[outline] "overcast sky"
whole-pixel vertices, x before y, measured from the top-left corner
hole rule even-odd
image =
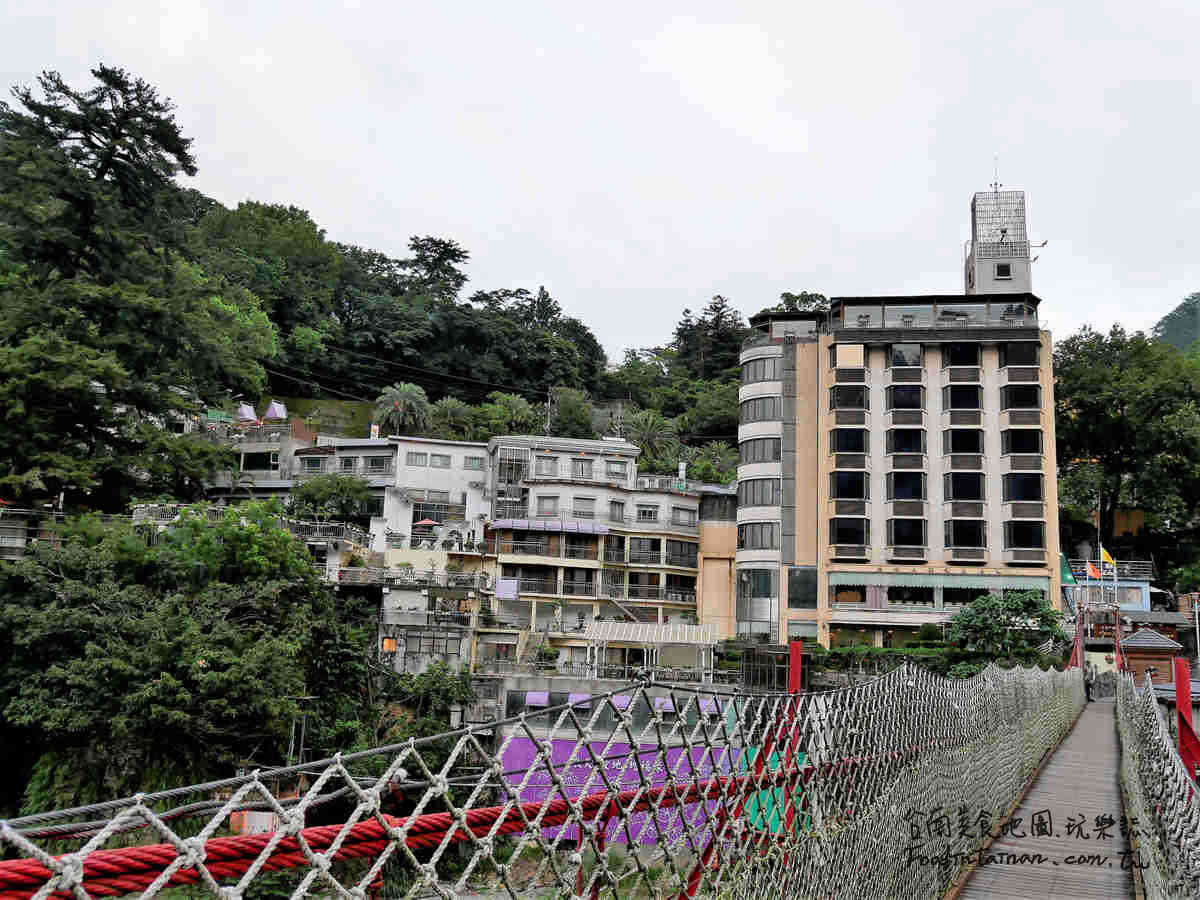
[[[1200,285],[1200,11],[1197,0],[1044,4],[893,2],[658,3],[352,3],[59,2],[11,4],[3,14],[2,78],[10,85],[53,67],[81,86],[97,62],[125,66],[174,99],[201,168],[192,185],[230,206],[247,199],[303,206],[333,239],[403,255],[410,234],[454,237],[471,252],[469,289],[546,286],[566,310],[591,326],[614,359],[624,348],[664,342],[683,308],[698,309],[719,292],[748,314],[774,302],[781,291],[813,290],[832,295],[960,291],[970,196],[990,184],[996,155],[1002,184],[1027,191],[1031,238],[1048,242],[1033,270],[1044,317],[1059,337],[1086,323],[1146,328]]]

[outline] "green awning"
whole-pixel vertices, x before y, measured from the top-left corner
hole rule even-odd
[[[828,577],[830,585],[920,587],[963,588],[989,590],[1007,589],[1012,590],[1048,590],[1050,586],[1049,577],[1025,576],[990,576],[971,574],[940,575],[931,573],[887,573],[831,572]]]
[[[1074,585],[1077,583],[1074,577],[1071,569],[1065,555],[1060,553],[1061,582],[1063,586]]]

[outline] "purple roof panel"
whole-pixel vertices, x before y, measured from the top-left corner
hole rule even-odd
[[[614,707],[619,710],[624,710],[628,708],[631,702],[632,697],[628,695],[615,695],[611,697],[611,701]]]
[[[568,704],[575,705],[585,708],[591,708],[591,693],[570,693],[568,696]]]
[[[549,704],[549,692],[543,691],[530,691],[526,693],[525,705],[528,707],[547,707]]]

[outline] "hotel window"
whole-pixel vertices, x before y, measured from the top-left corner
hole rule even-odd
[[[368,472],[384,472],[390,467],[391,461],[391,457],[387,456],[372,456],[366,458],[366,468]]]
[[[850,385],[838,385],[830,388],[830,409],[853,409],[864,410],[869,409],[869,395],[866,386]]]
[[[973,343],[956,343],[943,346],[943,367],[978,367],[980,363],[980,345]]]
[[[945,454],[982,454],[984,450],[984,431],[975,429],[950,429],[943,432],[944,450]]]
[[[373,496],[366,499],[364,505],[364,509],[367,515],[373,517],[382,517],[384,512],[384,498],[381,496]]]
[[[426,453],[416,452],[406,452],[406,465],[415,467],[420,466],[427,466],[428,457]]]
[[[886,474],[887,499],[890,501],[895,500],[926,500],[927,486],[925,473],[913,471],[895,471]]]
[[[738,506],[779,506],[781,498],[781,480],[777,478],[768,478],[764,479],[751,479],[738,482]]]
[[[339,467],[341,472],[353,472],[357,466],[357,457],[341,457],[339,460]]]
[[[1041,474],[1023,474],[1007,474],[1003,476],[1003,502],[1039,502],[1044,499],[1043,478]]]
[[[301,457],[302,461],[302,469],[306,472],[318,472],[323,470],[324,459],[321,457],[309,456]]]
[[[830,494],[833,499],[869,499],[869,484],[868,473],[859,471],[835,471],[830,474]]]
[[[750,360],[743,365],[741,371],[741,383],[745,384],[766,381],[779,381],[779,372],[781,360],[779,357],[767,357]]]
[[[831,430],[830,437],[831,451],[835,453],[868,453],[869,443],[868,431],[863,429],[837,428]]]
[[[926,521],[921,519],[897,518],[888,520],[888,545],[893,547],[902,546],[924,547]]]
[[[1038,429],[1010,429],[1001,432],[1002,446],[1002,454],[1042,454],[1042,432]]]
[[[830,363],[832,368],[860,368],[865,367],[866,349],[863,344],[835,344],[830,347]]]
[[[610,501],[609,521],[623,523],[625,515],[625,506],[624,502],[618,501]]]
[[[451,468],[451,456],[442,454],[431,454],[429,461],[430,467],[439,468]]]
[[[1014,342],[999,345],[999,361],[1000,367],[1017,366],[1039,366],[1039,360],[1040,342]]]
[[[537,499],[537,516],[558,516],[558,496],[539,496]]]
[[[1008,385],[1001,389],[1001,410],[1016,409],[1040,409],[1040,386],[1035,384],[1023,384],[1021,385]]]
[[[535,458],[535,474],[541,476],[556,476],[558,473],[558,461],[557,457],[549,456],[539,456]]]
[[[1005,549],[1044,549],[1045,544],[1044,523],[1040,522],[1029,522],[1012,521],[1004,523],[1004,531]]]
[[[864,518],[832,518],[830,522],[830,545],[840,545],[867,546],[870,542],[869,520]]]
[[[974,385],[951,385],[943,389],[943,404],[946,409],[978,410],[982,408],[981,401],[981,387]]]
[[[463,468],[469,470],[482,470],[484,467],[484,457],[476,456],[464,456]]]
[[[595,512],[595,499],[590,497],[575,497],[573,501],[573,515],[577,518],[584,518],[589,519],[594,518]]]
[[[889,348],[888,360],[890,367],[920,367],[922,363],[922,345],[913,343],[894,344]]]
[[[805,566],[801,567],[788,567],[788,583],[787,606],[791,609],[816,609],[818,588],[817,571],[815,566]]]
[[[886,388],[887,410],[897,409],[918,410],[924,408],[924,388],[919,385],[894,385]]]
[[[995,263],[995,278],[998,280],[1011,280],[1012,276],[1011,263]]]
[[[760,523],[743,523],[738,526],[738,538],[737,549],[751,550],[756,549],[779,549],[779,522],[762,522]]]
[[[985,499],[984,492],[984,477],[982,473],[948,473],[943,476],[944,484],[945,500],[962,501],[981,501]]]
[[[747,464],[769,462],[777,462],[781,460],[781,438],[759,438],[740,442],[739,447],[741,464]]]
[[[930,608],[934,607],[934,589],[930,587],[888,586],[887,591],[888,605],[920,606]]]
[[[899,453],[908,454],[914,453],[921,454],[926,453],[926,439],[924,429],[898,428],[887,430],[886,435],[886,453],[891,454]]]
[[[610,460],[606,462],[606,475],[611,478],[623,481],[627,476],[627,463],[624,461],[614,461]]]
[[[637,504],[636,509],[636,517],[638,522],[658,522],[659,507],[656,505],[651,505]]]
[[[593,460],[589,459],[571,459],[571,473],[573,479],[582,480],[592,480],[593,474]]]
[[[435,490],[431,489],[427,491],[427,498],[430,503],[441,503],[448,504],[450,500],[450,495],[448,490]]]
[[[982,548],[986,546],[986,522],[982,520],[953,519],[945,522],[945,546],[949,548]]]

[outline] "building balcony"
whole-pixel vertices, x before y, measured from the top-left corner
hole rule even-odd
[[[886,427],[905,426],[924,426],[926,419],[926,412],[922,409],[892,409],[886,411],[884,415],[884,422]]]
[[[626,561],[626,551],[624,547],[617,548],[615,547],[605,547],[603,559],[605,563],[613,563],[624,564]]]
[[[484,573],[460,573],[420,570],[410,567],[346,567],[335,570],[336,583],[351,585],[376,585],[400,588],[421,589],[436,587],[464,590],[483,590],[491,587],[490,579]]]
[[[679,479],[671,476],[653,475],[646,475],[638,474],[636,481],[636,486],[639,491],[658,491],[688,496],[698,495],[704,483],[685,479]]]
[[[926,379],[926,372],[924,368],[919,366],[893,366],[885,369],[885,385],[914,384],[923,384]]]
[[[830,552],[831,558],[835,560],[856,561],[864,562],[870,560],[870,547],[867,545],[857,545],[835,544],[830,546]]]
[[[914,499],[890,499],[885,502],[885,511],[888,518],[898,517],[913,518],[926,518],[927,501]]]
[[[518,590],[520,594],[536,594],[554,596],[558,594],[558,586],[557,579],[550,578],[520,577],[518,581]]]
[[[1005,519],[1044,519],[1045,505],[1043,501],[1007,501],[1002,503],[1002,514]]]
[[[835,384],[862,384],[870,382],[870,370],[864,367],[836,367],[833,369],[834,377],[833,379]]]
[[[1011,565],[1032,565],[1041,566],[1046,564],[1046,550],[1037,548],[1012,548],[1003,550],[1003,563]]]
[[[1025,408],[1004,410],[1001,414],[1001,426],[1036,426],[1042,424],[1042,415],[1040,409]]]
[[[698,557],[694,555],[667,552],[665,559],[665,565],[672,567],[683,568],[698,568]]]
[[[682,605],[695,606],[697,599],[696,591],[681,590],[667,586],[664,596],[665,602],[673,604]]]
[[[889,545],[886,549],[886,555],[888,560],[896,562],[923,562],[926,558],[928,554],[928,550],[925,546],[903,545]]]
[[[1006,386],[1010,384],[1021,384],[1038,383],[1040,379],[1040,369],[1036,366],[1007,366],[999,369],[999,381],[1001,386]]]
[[[977,426],[981,424],[983,413],[981,409],[950,408],[944,408],[941,415],[943,424],[951,426]]]
[[[626,590],[626,597],[631,600],[650,601],[662,601],[664,596],[664,587],[656,585],[629,584]]]
[[[976,384],[981,383],[981,369],[977,366],[952,366],[941,369],[941,385],[945,387],[954,384]]]
[[[987,558],[987,548],[971,547],[947,547],[946,554],[951,563],[957,562],[980,563],[985,562]]]
[[[356,526],[343,523],[330,523],[295,521],[284,521],[284,527],[296,537],[306,543],[346,542],[366,547],[371,544],[371,535],[366,531]]]
[[[593,561],[599,558],[599,546],[575,546],[563,544],[562,558],[572,560],[588,560]]]
[[[582,597],[598,597],[598,582],[583,582],[563,581],[561,594],[565,596]]]
[[[1118,579],[1137,581],[1152,581],[1156,576],[1156,570],[1153,562],[1149,560],[1116,560],[1116,572]],[[1081,581],[1088,580],[1087,569],[1088,560],[1078,559],[1070,559],[1069,565],[1075,577]],[[1099,562],[1093,560],[1091,564],[1111,579],[1112,575],[1112,567],[1106,564],[1102,566]]]
[[[982,471],[984,468],[984,456],[980,454],[953,453],[947,456],[948,464],[948,468],[952,471]]]
[[[883,609],[867,607],[864,603],[850,604],[835,604],[832,611],[832,625],[836,625],[877,627],[898,626],[918,626],[929,623],[937,624],[949,620],[953,614],[953,610],[937,609],[931,605],[912,605],[890,604]]]
[[[662,565],[662,555],[661,551],[636,551],[630,550],[628,557],[629,564],[648,565]]]
[[[907,470],[924,470],[927,466],[927,459],[925,454],[917,453],[894,453],[887,456],[886,471]]]
[[[606,519],[613,527],[629,532],[677,532],[689,534],[698,534],[699,530],[698,522],[689,522],[672,519],[649,519],[634,517],[619,518],[610,516]]]
[[[1042,471],[1044,464],[1044,457],[1040,454],[1010,454],[1001,458],[1001,471],[1005,473],[1016,472]]]

